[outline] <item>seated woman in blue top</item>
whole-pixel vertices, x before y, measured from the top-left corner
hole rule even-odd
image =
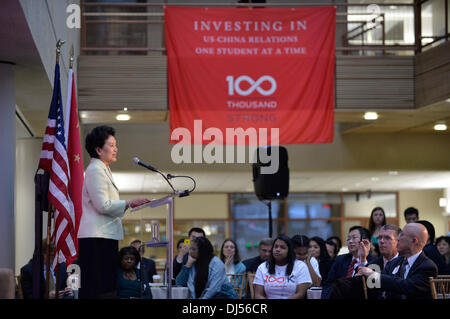
[[[246,270],[245,265],[241,261],[238,248],[235,242],[230,238],[226,238],[223,243],[220,252],[220,259],[225,265],[226,272],[227,276],[231,279],[230,275],[235,274],[245,274]],[[240,288],[244,281],[242,278],[239,282],[234,285]]]
[[[124,299],[142,298],[147,299],[152,298],[149,281],[145,272],[141,272],[136,268],[140,261],[140,255],[136,248],[130,246],[122,248],[119,252],[119,264],[118,275],[117,298]]]
[[[240,274],[245,273],[246,269],[245,265],[241,261],[238,248],[235,242],[230,238],[226,238],[222,245],[220,254],[220,258],[225,265],[227,275],[236,274]]]
[[[205,237],[196,237],[191,242],[187,263],[183,266],[181,271],[176,278],[176,284],[179,286],[187,286],[189,291],[190,297],[194,299],[236,299],[237,296],[226,275],[225,266],[223,262],[218,257],[214,256],[214,250],[209,240]]]

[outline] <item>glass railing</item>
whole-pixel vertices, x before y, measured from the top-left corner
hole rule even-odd
[[[282,8],[333,5],[337,7],[336,50],[337,55],[411,55],[433,46],[439,45],[449,40],[449,0],[429,0],[415,1],[401,0],[385,2],[379,0],[375,3],[359,0],[350,0],[346,3],[299,1],[287,3],[266,1],[263,6],[267,8]],[[173,5],[207,7],[240,7],[244,6],[261,7],[262,3],[240,3],[244,1],[197,1],[193,2],[168,0],[157,3],[151,3],[144,0],[120,0],[116,1],[92,0],[84,0],[82,4],[82,23],[81,46],[82,54],[93,55],[140,55],[165,54],[164,29],[164,13],[163,9],[165,5]]]

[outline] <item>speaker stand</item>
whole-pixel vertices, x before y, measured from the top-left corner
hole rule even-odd
[[[269,216],[268,220],[269,224],[269,238],[272,238],[273,229],[272,228],[272,205],[270,200],[267,204],[269,209]]]

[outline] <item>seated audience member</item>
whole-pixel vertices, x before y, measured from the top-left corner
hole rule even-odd
[[[330,257],[333,261],[336,259],[338,252],[339,251],[336,242],[330,239],[327,239],[326,243],[325,241],[326,248]]]
[[[445,261],[445,259],[439,252],[434,244],[435,236],[435,229],[432,223],[428,221],[424,220],[420,220],[416,223],[422,224],[427,230],[429,236],[423,251],[427,257],[431,259],[435,263],[438,268],[438,275],[449,275],[450,271],[448,266]]]
[[[142,272],[138,271],[137,266],[140,262],[140,255],[137,249],[131,246],[125,247],[120,250],[118,255],[119,259],[119,263],[117,287],[117,298],[122,299],[128,299],[141,298],[148,299],[152,298],[148,277],[146,272]]]
[[[312,237],[309,242],[309,252],[308,250],[309,255],[318,260],[319,265],[319,269],[323,283],[327,280],[329,272],[331,268],[334,261],[330,257],[326,248],[325,243],[323,239],[319,237]]]
[[[244,260],[243,263],[246,267],[246,271],[249,272],[256,273],[257,270],[260,264],[267,260],[270,256],[273,243],[273,239],[269,238],[264,238],[259,242],[258,249],[259,255],[255,257],[248,259]]]
[[[176,278],[179,273],[181,270],[183,265],[187,262],[189,254],[189,245],[183,243],[182,246],[173,262],[173,278]],[[206,237],[206,235],[203,229],[201,228],[195,227],[190,229],[188,235],[191,242],[194,238],[199,237]]]
[[[428,234],[426,228],[422,225],[418,223],[408,223],[403,229],[398,239],[398,252],[400,256],[394,259],[386,265],[381,274],[367,267],[360,267],[358,270],[358,275],[362,275],[373,278],[374,282],[379,282],[380,286],[380,298],[387,299],[431,299],[431,294],[429,277],[437,277],[437,268],[433,261],[426,256],[423,251],[428,238]]]
[[[359,226],[354,226],[350,228],[347,239],[349,253],[343,255],[339,255],[335,260],[328,275],[327,281],[323,283],[322,299],[328,299],[332,297],[331,294],[334,286],[340,283],[338,280],[344,278],[352,278],[356,273],[357,267],[362,266],[361,256],[361,247],[360,243],[370,243],[370,233],[366,228]],[[370,254],[365,258],[369,264],[373,263],[374,259]]]
[[[20,286],[21,284],[24,299],[33,299],[33,258],[28,263],[20,269]],[[68,276],[65,263],[61,263],[59,266],[59,282],[60,288],[58,294],[58,299],[73,299],[73,292],[71,288],[66,286],[66,282]],[[45,298],[46,277],[47,273],[45,263],[47,262],[48,252],[47,254],[48,249],[47,240],[43,240],[41,246],[44,264],[42,270],[43,276],[40,285],[40,297]],[[49,298],[53,300],[56,296],[55,290],[56,280],[56,275],[50,264],[50,273],[52,277],[50,279],[50,285]],[[53,262],[54,254],[54,245],[50,244],[50,263]]]
[[[382,226],[386,225],[386,220],[385,213],[382,207],[375,207],[372,211],[370,216],[369,223],[369,228],[368,228],[371,235],[371,240],[372,244],[378,244],[378,238],[379,232]]]
[[[224,240],[222,245],[220,254],[220,258],[225,265],[227,275],[236,274],[240,274],[245,273],[246,269],[244,264],[240,260],[239,250],[235,242],[230,238]]]
[[[205,237],[201,236],[192,239],[189,251],[188,260],[176,278],[176,284],[179,286],[184,286],[188,287],[190,298],[197,299],[236,299],[237,296],[227,277],[224,263],[218,257],[214,256],[213,248],[209,240]]]
[[[329,237],[326,241],[331,240],[337,245],[337,251],[336,256],[338,256],[341,248],[342,248],[342,242],[340,238],[336,236],[331,236],[333,237]]]
[[[397,251],[398,238],[401,232],[401,228],[395,225],[389,224],[382,226],[379,232],[378,239],[379,243],[379,247],[381,256],[376,259],[373,263],[380,266],[380,271],[384,269],[388,262],[392,261],[394,258],[398,257],[398,249]]]
[[[300,299],[305,298],[307,289],[309,288],[312,282],[307,267],[303,262],[296,260],[292,242],[290,238],[286,236],[280,236],[275,239],[272,251],[269,259],[258,267],[255,278],[253,283],[255,287],[255,299]]]
[[[177,255],[179,254],[183,246],[185,239],[186,238],[180,238],[182,239],[178,240],[177,244],[176,248],[177,246]]]
[[[450,264],[450,237],[446,236],[441,236],[436,239],[436,247],[441,255],[444,256],[447,266],[449,266]]]
[[[304,235],[296,235],[291,238],[293,246],[296,259],[302,262],[307,266],[312,282],[312,286],[321,286],[322,277],[320,272],[318,260],[310,254],[308,253],[309,247],[309,241],[310,241],[308,237]]]
[[[143,257],[143,256],[145,252],[145,247],[140,240],[136,239],[129,245],[137,249],[140,255],[141,259],[140,263],[138,263],[137,268],[138,269],[142,268],[146,275],[150,283],[153,283],[153,276],[157,274],[155,262],[151,259],[150,259]]]
[[[413,223],[418,221],[419,219],[419,212],[417,208],[413,207],[408,207],[404,212],[404,216],[406,223]]]
[[[369,228],[368,228],[371,235],[371,255],[376,258],[380,257],[379,247],[378,242],[378,235],[380,230],[382,226],[386,224],[386,220],[385,213],[382,207],[375,207],[372,211],[370,216],[369,223]]]

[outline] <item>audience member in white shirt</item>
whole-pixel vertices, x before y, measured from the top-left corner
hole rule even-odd
[[[253,284],[255,285],[255,299],[301,299],[306,296],[306,292],[312,282],[307,266],[302,262],[296,260],[292,242],[290,238],[286,236],[280,236],[275,239],[272,251],[268,261],[264,262],[258,267]]]

